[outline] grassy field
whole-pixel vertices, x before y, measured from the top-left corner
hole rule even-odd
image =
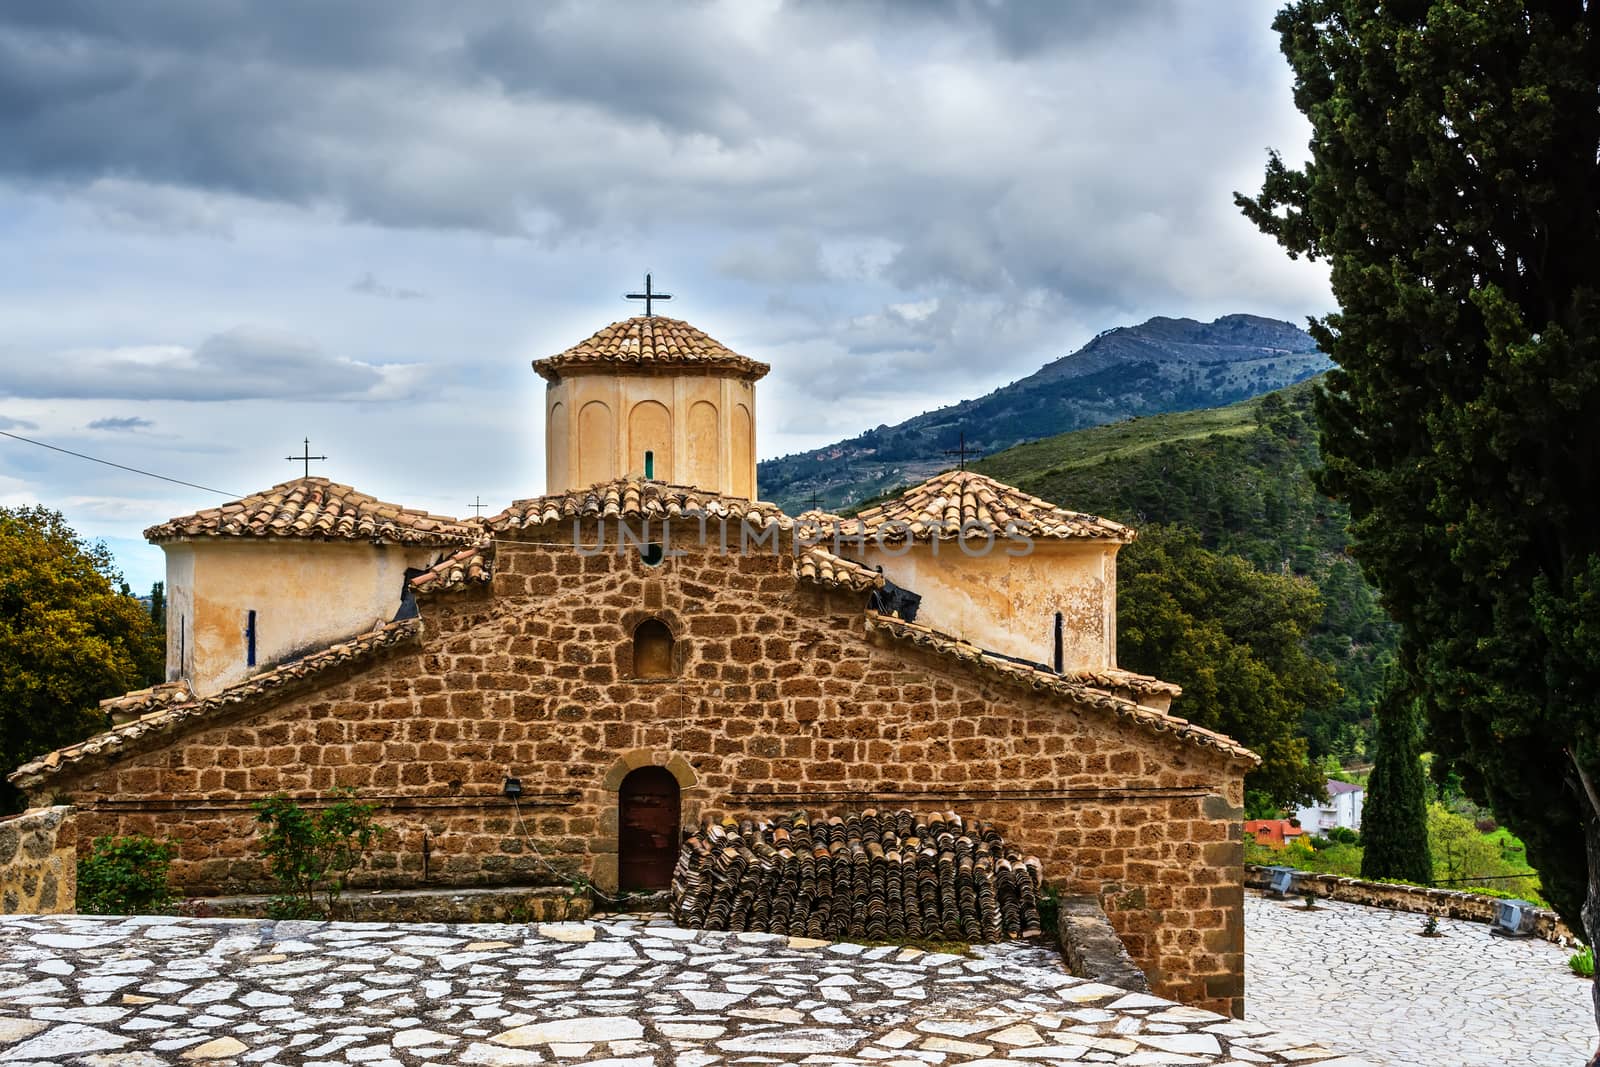
[[[1253,413],[1259,401],[1255,398],[1227,406],[1128,419],[1117,423],[1075,431],[1014,447],[974,463],[973,468],[1009,484],[1090,466],[1109,460],[1127,458],[1161,445],[1216,435],[1244,434],[1257,427]]]

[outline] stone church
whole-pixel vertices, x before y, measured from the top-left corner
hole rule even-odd
[[[38,804],[66,797],[78,810],[78,840],[134,831],[179,839],[173,877],[188,895],[263,888],[250,805],[278,791],[310,800],[344,787],[376,805],[391,833],[372,862],[372,885],[536,885],[580,873],[606,892],[664,887],[684,832],[704,816],[845,815],[865,808],[949,811],[995,824],[1010,842],[1042,859],[1045,882],[1065,893],[1094,893],[1157,993],[1237,1015],[1243,1008],[1242,779],[1258,758],[1235,742],[1170,714],[1176,686],[1117,668],[1115,562],[1132,529],[1057,506],[970,471],[946,472],[850,520],[813,511],[792,517],[756,496],[756,385],[769,369],[682,321],[647,314],[614,324],[532,367],[546,382],[546,492],[483,519],[459,520],[393,505],[319,477],[305,477],[146,530],[168,556],[167,682],[105,702],[113,727],[21,767],[10,778]]]

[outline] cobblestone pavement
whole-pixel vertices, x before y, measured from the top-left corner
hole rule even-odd
[[[984,948],[973,957],[755,935],[703,933],[638,919],[546,925],[335,924],[158,918],[108,919],[59,916],[0,919],[0,1063],[123,1067],[247,1064],[479,1065],[493,1067],[584,1062],[611,1067],[793,1062],[886,1067],[1080,1063],[1175,1065],[1317,1064],[1323,1067],[1367,1067],[1365,1062],[1272,1034],[1268,1029],[1069,977],[1050,950],[1020,945]]]
[[[1384,1067],[1581,1067],[1597,1043],[1588,981],[1572,977],[1566,961],[1572,951],[1537,939],[1507,939],[1493,936],[1487,924],[1440,919],[1441,938],[1421,937],[1423,916],[1321,900],[1315,910],[1246,893],[1247,1018],[1288,1027],[1359,1054]]]

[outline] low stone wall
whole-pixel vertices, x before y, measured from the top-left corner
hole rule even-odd
[[[70,805],[31,809],[21,814],[0,821],[0,914],[47,914],[74,912],[77,881],[77,830]]]
[[[1384,883],[1296,870],[1292,893],[1298,895],[1308,891],[1320,898],[1467,921],[1494,922],[1499,898],[1462,891]],[[1533,935],[1555,943],[1568,944],[1577,940],[1553,910],[1536,907],[1533,911]],[[1245,888],[1266,890],[1270,885],[1271,869],[1263,866],[1248,865],[1245,874]]]
[[[1136,965],[1109,921],[1097,898],[1093,896],[1062,897],[1058,903],[1057,929],[1064,959],[1071,974],[1130,991],[1149,993],[1150,989],[1145,973]]]
[[[591,901],[564,888],[493,887],[468,889],[385,890],[374,892],[357,890],[342,895],[338,918],[343,921],[374,922],[516,923],[585,920],[591,915]],[[241,918],[266,918],[272,898],[264,894],[194,898],[181,905],[180,914],[196,917]]]

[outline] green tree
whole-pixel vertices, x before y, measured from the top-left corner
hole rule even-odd
[[[1362,814],[1362,838],[1364,849],[1361,872],[1365,878],[1396,879],[1427,885],[1433,878],[1428,836],[1426,784],[1419,753],[1419,728],[1414,697],[1397,678],[1376,711],[1377,726],[1375,763],[1366,788],[1366,799]]]
[[[351,875],[389,830],[375,822],[376,806],[356,801],[351,790],[341,790],[332,801],[315,811],[280,793],[253,804],[260,827],[258,849],[280,890],[271,907],[275,918],[337,917],[339,901]]]
[[[1375,4],[1358,0],[1298,0],[1274,22],[1295,75],[1295,104],[1311,121],[1310,162],[1294,170],[1272,155],[1259,196],[1236,198],[1247,215],[1291,252],[1328,260],[1339,311],[1314,325],[1313,335],[1337,363],[1319,407],[1326,488],[1351,505],[1353,548],[1402,631],[1402,654],[1424,706],[1439,773],[1457,770],[1466,791],[1522,836],[1551,901],[1569,923],[1600,932],[1600,605],[1600,293],[1600,4],[1558,0],[1520,4],[1459,0]]]
[[[161,646],[161,655],[148,664],[145,681],[151,686],[165,680],[165,668],[166,602],[164,581],[157,581],[152,584],[150,595],[150,615],[155,635]]]
[[[121,579],[105,546],[78,538],[59,513],[40,507],[0,508],[0,764],[6,771],[56,747],[79,741],[110,724],[97,708],[98,701],[140,687],[162,648],[147,613],[136,599],[121,592]],[[0,782],[0,809],[15,810],[23,798],[10,784]]]
[[[1304,640],[1323,612],[1314,585],[1301,578],[1261,573],[1241,558],[1205,550],[1194,532],[1152,525],[1118,557],[1118,651],[1123,664],[1184,686],[1183,712],[1191,721],[1231,736],[1263,756],[1263,764],[1247,776],[1246,786],[1280,808],[1323,797],[1324,781],[1320,769],[1312,763],[1298,725],[1308,708],[1325,708],[1339,697],[1331,668],[1308,655]]]

